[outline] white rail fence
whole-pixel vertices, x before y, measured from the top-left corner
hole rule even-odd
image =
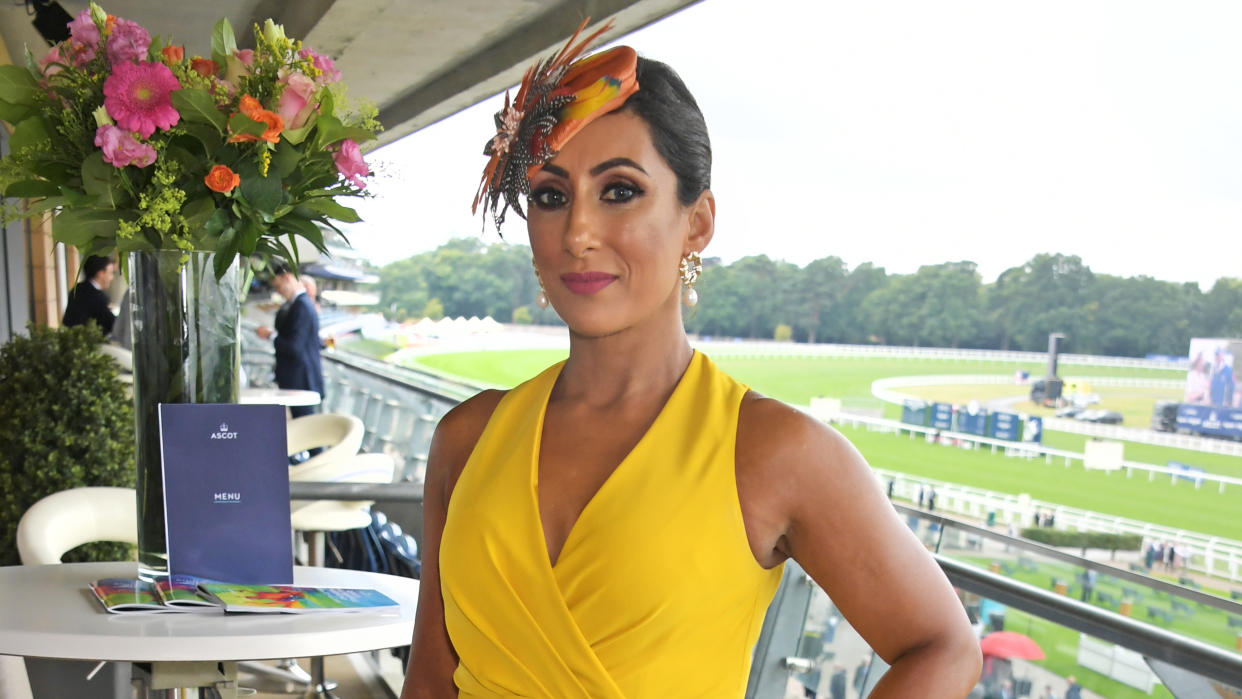
[[[1186,570],[1242,583],[1242,542],[1230,539],[1113,516],[1033,499],[1028,495],[1011,495],[875,468],[875,472],[885,482],[893,480],[894,497],[917,502],[919,487],[932,487],[936,492],[936,510],[987,521],[989,513],[995,513],[995,522],[1002,527],[1011,523],[1020,528],[1033,526],[1033,518],[1037,512],[1051,513],[1057,529],[1114,533],[1139,534],[1147,542],[1172,542],[1190,553],[1186,558]]]
[[[1105,425],[1061,418],[1048,417],[1043,419],[1043,429],[1086,435],[1099,438],[1112,439],[1242,457],[1242,443],[1226,440],[1113,425]],[[871,389],[874,396],[889,403],[902,404],[908,400],[922,400],[915,396],[901,392],[899,388],[948,385],[998,385],[1014,383],[1011,377],[981,374],[973,375],[936,375],[891,377],[873,381]],[[1175,389],[1184,387],[1183,380],[1112,377],[1080,377],[1087,383],[1100,386]],[[1013,384],[1016,390],[1024,388],[1019,384]]]

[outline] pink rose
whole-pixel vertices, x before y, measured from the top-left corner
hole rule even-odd
[[[102,150],[105,162],[119,168],[129,165],[135,165],[141,168],[151,165],[156,160],[156,152],[150,145],[140,142],[134,138],[134,134],[117,126],[111,124],[98,127],[94,142]]]
[[[91,17],[89,9],[83,10],[72,20],[67,25],[70,31],[70,50],[76,65],[81,66],[95,58],[100,42],[101,37],[99,29]]]
[[[45,76],[50,76],[55,74],[61,72],[65,59],[60,52],[62,44],[55,44],[48,52],[38,63],[39,70]]]
[[[322,85],[327,83],[339,81],[341,77],[341,72],[335,68],[333,59],[322,55],[309,48],[304,48],[299,51],[299,56],[303,58],[310,58],[315,68],[320,71],[320,75],[316,78],[316,82]]]
[[[254,51],[251,49],[242,49],[235,51],[233,55],[237,57],[241,62],[241,63],[247,67],[252,67],[254,60]]]
[[[293,72],[286,75],[282,75],[279,82],[285,86],[279,98],[278,111],[288,129],[297,129],[305,125],[316,105],[313,101],[314,94],[317,88],[315,82],[304,74],[297,72]]]
[[[107,40],[107,54],[111,63],[134,62],[146,60],[151,40],[149,33],[138,23],[117,17]]]
[[[358,143],[351,139],[346,139],[340,143],[337,151],[334,155],[334,160],[339,173],[360,189],[365,189],[366,183],[360,178],[371,174],[369,168],[363,159]]]

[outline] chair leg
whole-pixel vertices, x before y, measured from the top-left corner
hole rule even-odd
[[[303,695],[305,699],[338,699],[331,691],[336,688],[337,683],[325,679],[324,666],[324,658],[321,656],[311,658],[311,682],[310,689]]]

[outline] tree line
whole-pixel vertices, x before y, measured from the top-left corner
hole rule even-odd
[[[837,256],[818,259],[802,267],[762,255],[743,258],[725,266],[717,259],[706,259],[698,287],[701,303],[685,313],[686,330],[705,336],[776,339],[806,342],[923,346],[1042,351],[1051,332],[1064,332],[1063,351],[1120,356],[1185,355],[1191,337],[1242,337],[1242,279],[1221,278],[1206,292],[1195,283],[1173,283],[1144,276],[1123,277],[1094,273],[1078,256],[1041,253],[1023,264],[1007,269],[994,283],[984,284],[974,262],[964,261],[925,265],[912,274],[892,274],[868,262],[851,269]],[[538,291],[528,246],[502,243],[488,245],[477,239],[461,237],[432,250],[385,266],[379,271],[381,303],[387,317],[399,321],[424,317],[490,316],[502,322],[560,324],[554,312],[533,304]]]

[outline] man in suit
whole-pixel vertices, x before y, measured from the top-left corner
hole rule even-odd
[[[324,383],[321,364],[318,315],[313,301],[307,293],[304,286],[286,263],[277,261],[272,267],[274,288],[287,300],[276,314],[274,331],[266,326],[261,326],[255,330],[261,338],[272,339],[275,349],[275,373],[277,385],[281,388],[317,391],[322,396]],[[295,418],[314,413],[314,406],[290,406],[290,415]]]
[[[77,284],[70,294],[62,321],[63,325],[67,327],[83,325],[91,321],[95,322],[105,336],[110,334],[116,319],[109,307],[109,299],[106,291],[112,282],[115,270],[115,263],[107,257],[92,256],[87,258],[83,266],[83,281]]]

